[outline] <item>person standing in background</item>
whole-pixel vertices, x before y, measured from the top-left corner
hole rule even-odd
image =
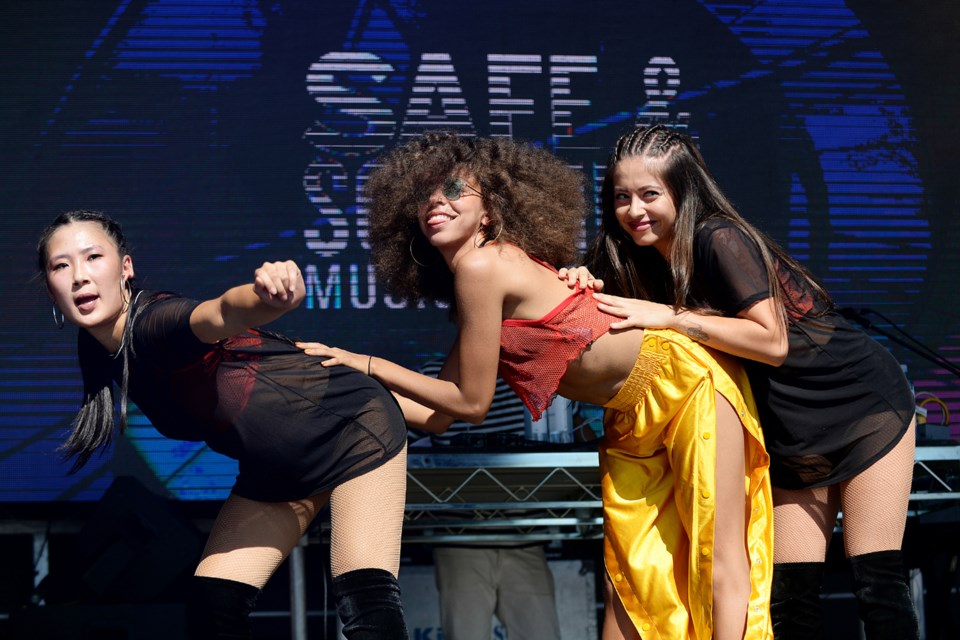
[[[490,640],[494,615],[501,622],[511,640],[560,640],[560,625],[557,613],[554,578],[546,558],[546,543],[542,541],[514,541],[494,542],[481,540],[474,542],[436,543],[433,550],[436,585],[439,593],[440,618],[445,640]],[[524,403],[502,379],[498,378],[488,416],[479,426],[456,420],[442,433],[429,433],[430,443],[435,447],[467,447],[479,453],[508,441],[520,442],[524,435]],[[435,359],[425,362],[418,371],[437,378],[444,362]],[[485,530],[483,535],[497,532]]]

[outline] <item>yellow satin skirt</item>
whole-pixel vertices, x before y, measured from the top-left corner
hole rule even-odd
[[[740,417],[745,435],[745,489],[750,511],[746,530],[752,587],[745,636],[746,640],[767,640],[773,637],[769,609],[773,564],[773,512],[769,463],[746,373],[734,358],[707,348],[672,330],[646,330],[638,360],[620,392],[605,405],[604,436],[599,446],[604,515],[604,550],[606,570],[626,610],[643,640],[710,640],[713,636],[713,568],[716,456],[714,432],[716,420],[716,392],[726,398]]]

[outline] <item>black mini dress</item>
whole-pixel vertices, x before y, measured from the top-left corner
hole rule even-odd
[[[129,366],[128,395],[161,434],[172,439],[205,442],[215,451],[239,461],[239,472],[231,493],[258,501],[290,501],[317,495],[380,466],[402,450],[407,434],[402,412],[391,393],[376,380],[346,366],[323,368],[320,358],[306,355],[286,337],[254,329],[210,345],[198,340],[189,325],[190,314],[199,302],[170,294],[142,292],[135,310]],[[121,381],[122,357],[114,360],[114,380]]]
[[[777,367],[745,360],[771,462],[772,485],[787,489],[811,488],[839,483],[863,471],[894,447],[906,431],[915,413],[915,400],[911,388],[899,364],[886,348],[834,311],[806,281],[784,268],[777,269],[785,294],[789,328],[789,347],[785,362]],[[726,221],[715,219],[706,222],[695,236],[693,297],[728,316],[733,316],[753,303],[770,297],[767,272],[756,245],[747,235]]]

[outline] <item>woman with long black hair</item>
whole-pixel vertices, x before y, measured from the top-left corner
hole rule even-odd
[[[84,386],[84,400],[64,449],[77,470],[97,451],[109,445],[116,429],[125,427],[127,398],[132,399],[162,434],[173,439],[204,441],[214,450],[240,461],[237,479],[214,524],[194,577],[195,590],[187,601],[196,638],[250,638],[248,618],[260,590],[301,537],[323,504],[331,503],[331,573],[344,635],[352,640],[389,640],[407,638],[397,581],[406,478],[405,455],[406,430],[401,412],[391,394],[374,378],[346,368],[327,369],[282,336],[255,329],[301,304],[305,287],[298,266],[291,261],[267,263],[256,270],[253,282],[234,287],[214,299],[197,301],[169,293],[140,290],[134,284],[134,264],[119,224],[99,212],[75,211],[60,215],[42,234],[37,247],[38,267],[54,305],[54,315],[61,327],[64,320],[79,326],[78,351]],[[120,421],[113,414],[113,385],[120,385]]]

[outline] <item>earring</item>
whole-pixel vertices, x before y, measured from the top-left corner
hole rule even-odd
[[[413,246],[416,236],[412,236],[409,245],[409,252],[411,257],[416,264],[423,267],[428,267],[428,265],[422,262],[417,259],[414,253]]]
[[[503,230],[503,225],[501,224],[496,235],[491,239],[487,240],[483,240],[478,244],[477,240],[479,236],[481,231],[483,231],[482,227],[480,228],[475,236],[474,243],[475,247],[479,248],[486,245],[487,243],[494,242],[499,238]]]
[[[65,322],[65,318],[62,312],[60,314],[58,318],[58,309],[55,303],[52,306],[54,320],[56,325],[58,329],[63,329]]]

